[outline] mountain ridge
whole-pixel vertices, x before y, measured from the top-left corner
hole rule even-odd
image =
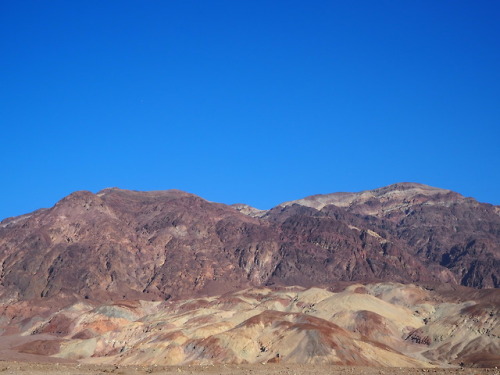
[[[316,207],[294,203],[279,205],[267,211],[257,211],[242,205],[232,206],[208,201],[195,195],[177,190],[143,192],[112,188],[104,189],[95,194],[88,191],[75,192],[62,199],[51,208],[3,221],[0,227],[0,295],[21,299],[65,293],[97,298],[111,296],[167,298],[197,295],[209,290],[214,292],[251,286],[278,285],[326,285],[339,281],[445,282],[475,287],[499,287],[500,219],[494,206],[484,204],[450,191],[412,183],[403,183],[368,191],[348,194],[349,206],[343,200],[339,206],[323,201]],[[339,194],[326,195],[338,202]]]
[[[357,196],[366,193],[389,190],[390,191],[396,188],[403,188],[405,191],[413,188],[420,188],[423,190],[452,193],[457,195],[465,200],[472,200],[479,203],[493,206],[500,216],[500,206],[486,202],[482,202],[472,197],[466,197],[461,194],[448,189],[434,187],[429,185],[413,182],[400,182],[369,190],[364,190],[357,192],[337,192],[321,194],[315,194],[289,201],[279,203],[275,206],[268,209],[261,209],[245,203],[241,203],[226,204],[240,211],[249,211],[250,216],[255,213],[263,215],[274,208],[298,204],[314,207],[313,205],[303,204],[304,201],[312,201],[317,198],[325,198],[339,196]],[[128,189],[124,189],[117,187],[108,187],[100,190],[95,193],[88,190],[78,190],[60,199],[56,204],[72,194],[83,192],[87,192],[101,197],[107,193],[115,191],[127,192],[139,194],[147,194],[153,196],[158,196],[170,194],[183,194],[198,197],[212,203],[218,203],[206,199],[193,193],[177,189],[155,190],[147,191]],[[19,215],[6,217],[0,221],[0,225],[15,219],[21,218],[41,210],[46,210],[50,208],[39,208],[32,212]]]

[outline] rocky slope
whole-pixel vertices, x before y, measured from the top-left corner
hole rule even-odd
[[[500,287],[500,207],[482,203],[470,198],[466,198],[455,192],[413,183],[401,183],[382,188],[358,193],[340,193],[308,197],[297,201],[284,203],[281,207],[287,207],[296,204],[314,208],[322,211],[333,205],[363,218],[376,228],[386,231],[405,243],[406,248],[427,266],[438,265],[452,271],[456,283],[476,287]]]
[[[82,298],[101,300],[121,298],[152,299],[212,294],[252,286],[275,285],[327,285],[339,281],[447,282],[475,287],[498,287],[500,282],[500,218],[497,207],[481,203],[449,191],[413,184],[398,184],[368,192],[317,196],[286,203],[268,211],[253,210],[243,204],[233,207],[207,201],[194,195],[178,191],[139,192],[108,188],[97,194],[82,191],[71,194],[51,208],[3,221],[0,226],[0,294],[3,301],[26,300],[39,297]]]

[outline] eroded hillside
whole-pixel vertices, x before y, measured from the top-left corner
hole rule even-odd
[[[463,299],[463,291],[443,293],[412,285],[380,283],[367,285],[355,284],[335,292],[319,288],[288,287],[283,289],[253,288],[217,296],[161,302],[141,301],[122,301],[106,304],[79,302],[55,309],[51,304],[30,309],[22,302],[4,307],[2,327],[4,341],[2,355],[32,361],[47,357],[58,360],[97,364],[175,365],[228,363],[239,364],[271,363],[275,362],[400,367],[469,366],[492,367],[500,365],[500,327],[499,290],[492,294],[476,294],[473,299]]]

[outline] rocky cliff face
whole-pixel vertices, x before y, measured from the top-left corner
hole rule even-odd
[[[275,285],[328,285],[338,281],[446,282],[479,288],[500,286],[500,219],[498,207],[481,203],[453,192],[415,184],[398,184],[362,193],[344,193],[310,197],[294,202],[288,202],[268,211],[262,211],[243,205],[233,207],[207,201],[199,197],[179,191],[139,192],[108,188],[96,194],[83,191],[74,193],[63,199],[52,208],[5,220],[0,224],[0,291],[3,301],[24,300],[58,295],[99,300],[120,298],[152,299],[211,294],[252,286]]]
[[[283,208],[296,204],[315,208],[322,211],[333,205],[344,209],[369,223],[377,230],[386,231],[405,244],[406,251],[415,256],[428,267],[434,267],[436,272],[440,272],[436,265],[451,271],[456,283],[479,288],[500,287],[500,222],[499,207],[478,202],[471,198],[466,198],[454,192],[413,183],[401,183],[374,190],[357,193],[341,193],[313,196],[293,202],[283,203]]]

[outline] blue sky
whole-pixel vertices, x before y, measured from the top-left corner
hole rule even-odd
[[[281,202],[319,193],[366,190],[397,182],[412,181],[447,188],[489,203],[500,204],[500,3],[496,1],[230,1],[20,1],[0,1],[0,92],[1,150],[0,219],[50,206],[74,190],[98,191],[111,186],[137,190],[181,189],[224,204],[241,202],[267,209]]]

